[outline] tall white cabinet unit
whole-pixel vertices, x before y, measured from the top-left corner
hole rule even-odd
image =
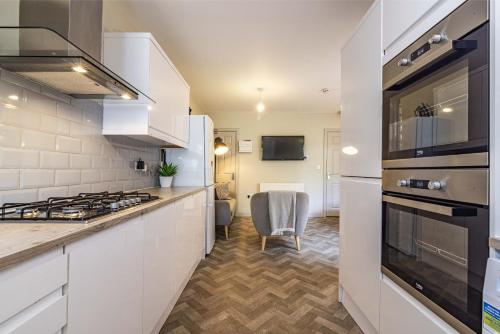
[[[341,51],[341,120],[342,134],[340,216],[340,240],[341,244],[339,273],[340,291],[340,300],[364,332],[370,334],[379,332],[379,312],[381,264],[381,188],[382,92],[382,77],[381,2],[377,0],[362,20],[357,30]]]
[[[381,39],[381,5],[380,1],[374,4],[362,21],[355,33],[341,51],[341,142],[343,153],[341,157],[340,174],[345,176],[381,178],[382,124],[382,67],[381,60],[382,56]]]
[[[181,147],[186,147],[189,139],[189,102],[190,88],[163,50],[150,33],[105,33],[103,40],[103,63],[133,85],[142,93],[137,101],[104,101],[103,134],[108,135],[126,135],[157,144],[171,144]]]

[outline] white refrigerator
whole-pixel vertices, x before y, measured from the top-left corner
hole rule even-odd
[[[215,214],[214,191],[214,130],[213,121],[207,115],[194,115],[190,116],[189,129],[189,144],[187,149],[181,148],[169,148],[165,150],[165,156],[167,161],[178,165],[178,172],[175,176],[173,182],[173,186],[205,186],[207,191],[206,206],[206,217],[205,250],[206,254],[210,254],[215,242]]]

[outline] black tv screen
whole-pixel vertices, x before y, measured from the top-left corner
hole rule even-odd
[[[263,151],[262,160],[304,160],[304,136],[262,136],[262,147]]]

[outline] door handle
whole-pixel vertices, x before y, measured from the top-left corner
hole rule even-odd
[[[421,210],[439,214],[452,217],[455,216],[463,216],[461,217],[470,216],[477,216],[477,209],[473,207],[457,206],[449,205],[451,206],[419,201],[398,197],[393,196],[383,195],[383,202],[385,202],[403,206]]]

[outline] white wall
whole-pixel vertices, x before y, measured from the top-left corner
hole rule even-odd
[[[238,188],[237,198],[238,202],[238,216],[250,216],[250,200],[247,196],[258,192],[259,182],[300,182],[305,184],[305,190],[310,196],[310,216],[323,216],[323,150],[324,128],[339,129],[340,119],[338,114],[292,113],[282,112],[267,112],[261,115],[260,121],[256,112],[236,112],[230,113],[223,112],[208,114],[214,121],[215,128],[234,128],[239,130],[239,139],[252,139],[254,147],[253,153],[244,153],[238,154],[239,161]],[[262,135],[305,135],[305,153],[309,158],[304,161],[261,161],[260,139]]]
[[[121,137],[106,137],[102,135],[102,108],[100,104],[90,101],[72,99],[65,95],[58,94],[41,86],[20,79],[16,76],[1,70],[0,75],[0,204],[7,202],[24,202],[42,200],[52,196],[62,196],[75,195],[81,192],[119,191],[130,190],[155,186],[158,180],[154,173],[135,172],[133,162],[140,157],[154,169],[159,162],[160,150],[158,146],[149,145]],[[13,94],[20,98],[16,101],[8,98]]]

